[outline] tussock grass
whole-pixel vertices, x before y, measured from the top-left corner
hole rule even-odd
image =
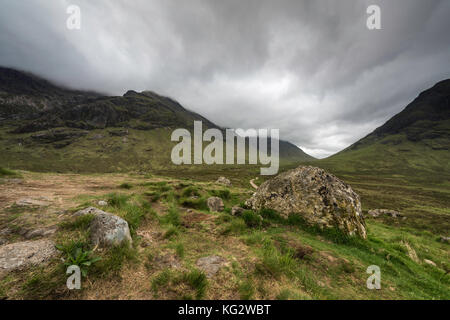
[[[91,214],[87,214],[82,216],[81,216],[71,221],[65,221],[59,224],[59,225],[62,229],[74,231],[75,230],[87,230],[89,227],[92,221],[95,217],[96,216]]]
[[[206,289],[208,285],[208,281],[206,275],[202,272],[196,269],[193,269],[192,271],[184,273],[175,280],[175,283],[178,283],[183,282],[190,286],[194,291],[195,289],[195,296],[198,300],[204,297]]]
[[[137,250],[129,245],[128,243],[124,243],[119,246],[115,246],[109,249],[105,254],[100,257],[103,259],[98,262],[92,267],[91,272],[94,275],[100,277],[106,277],[112,275],[119,275],[122,268],[126,263],[139,263],[139,256]]]
[[[133,185],[129,183],[123,183],[119,185],[119,188],[124,189],[128,189],[128,190],[133,188]]]
[[[0,167],[0,178],[4,177],[19,176],[19,174],[12,170],[7,169],[2,167]]]

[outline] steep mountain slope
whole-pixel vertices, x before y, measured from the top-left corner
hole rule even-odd
[[[62,88],[31,74],[7,68],[0,68],[0,148],[5,151],[0,154],[0,165],[12,168],[46,171],[104,172],[136,170],[140,171],[171,166],[170,155],[174,143],[170,141],[170,135],[173,129],[178,128],[192,129],[194,121],[202,121],[203,129],[219,127],[205,118],[182,107],[178,102],[150,91],[141,92],[129,91],[122,96],[107,96],[92,92],[78,91]],[[280,153],[281,161],[294,162],[313,159],[291,143],[280,140]]]
[[[404,174],[414,175],[420,172],[424,174],[433,172],[443,176],[450,175],[450,78],[438,83],[431,88],[423,92],[402,111],[393,117],[383,125],[364,138],[337,154],[321,161],[324,166],[332,167],[339,171],[355,172],[373,174]]]

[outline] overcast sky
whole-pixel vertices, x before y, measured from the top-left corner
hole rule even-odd
[[[369,0],[322,0],[265,1],[261,0],[177,0],[170,1],[128,0],[72,0],[68,1],[46,0],[1,0],[0,5],[0,65],[14,67],[29,71],[74,88],[91,89],[114,95],[121,95],[130,89],[140,91],[148,89],[175,99],[187,108],[197,112],[219,125],[232,128],[279,128],[281,137],[297,145],[313,156],[324,157],[343,149],[372,131],[401,110],[423,90],[450,76],[450,0],[444,0]],[[67,8],[72,3],[81,8],[81,30],[69,30],[66,26]],[[368,30],[366,9],[372,3],[381,7],[381,30]]]

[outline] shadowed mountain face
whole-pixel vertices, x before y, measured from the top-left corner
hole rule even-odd
[[[365,138],[354,144],[351,148],[358,148],[359,145],[369,141],[375,141],[380,140],[390,135],[404,134],[407,140],[414,142],[422,142],[437,150],[449,150],[450,128],[449,124],[450,118],[450,79],[440,82],[430,89],[423,92],[401,112],[390,119],[382,126],[378,128],[372,133]]]
[[[181,127],[192,126],[193,120],[200,120],[208,127],[217,127],[213,124],[199,115],[185,109],[178,103],[169,98],[163,97],[149,91],[140,93],[129,91],[121,97],[111,97],[89,92],[75,91],[61,88],[35,76],[6,68],[0,68],[0,116],[5,120],[23,120],[16,123],[17,127],[13,132],[18,133],[32,132],[59,127],[66,127],[90,130],[111,127],[124,127],[145,130],[163,127]]]
[[[402,111],[389,120],[370,134],[339,153],[324,160],[324,164],[328,163],[344,171],[356,171],[363,172],[374,171],[382,173],[398,174],[411,174],[415,171],[437,171],[445,174],[449,172],[450,166],[450,79],[439,82],[431,88],[423,92]]]
[[[39,170],[68,170],[97,172],[131,169],[135,170],[167,165],[170,160],[171,147],[175,144],[170,141],[170,134],[174,128],[193,129],[193,121],[202,121],[204,129],[211,128],[221,128],[198,114],[185,109],[178,102],[150,91],[141,92],[129,91],[122,96],[106,96],[98,93],[72,90],[60,87],[31,74],[7,68],[0,68],[0,146],[8,152],[0,156],[0,165],[16,168]],[[280,141],[280,159],[293,162],[314,159],[289,142]],[[89,166],[79,164],[84,162],[89,163],[95,160],[97,165]],[[45,159],[37,159],[38,155],[46,155]],[[72,159],[76,154],[77,162]]]

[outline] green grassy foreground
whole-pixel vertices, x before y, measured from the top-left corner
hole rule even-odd
[[[183,178],[179,172],[165,171],[165,175],[130,175],[112,189],[96,195],[73,195],[77,206],[69,208],[71,212],[93,204],[100,199],[107,199],[109,204],[104,210],[120,215],[129,222],[133,240],[132,248],[123,247],[108,251],[93,250],[88,241],[89,217],[75,219],[68,216],[58,223],[60,227],[54,238],[66,260],[75,259],[76,247],[86,254],[82,258],[93,263],[86,270],[81,291],[70,291],[65,288],[65,264],[56,258],[49,266],[12,273],[0,280],[0,296],[11,298],[54,299],[334,299],[450,299],[449,258],[449,244],[440,242],[439,235],[448,235],[450,194],[448,185],[443,182],[425,185],[406,181],[404,177],[367,176],[336,172],[361,195],[363,211],[375,208],[386,208],[399,210],[406,216],[406,220],[390,218],[366,219],[368,230],[368,240],[349,239],[334,233],[323,233],[304,225],[300,219],[281,220],[275,212],[245,212],[240,218],[230,215],[231,206],[240,204],[252,194],[247,178],[255,177],[256,168],[227,175],[233,181],[233,187],[227,188],[213,183],[221,171],[189,171],[192,179]],[[197,258],[216,254],[226,259],[224,267],[212,278],[208,278],[196,267]],[[1,212],[1,221],[19,229],[27,218],[28,212],[17,208]],[[381,270],[381,290],[368,290],[366,268],[371,265],[378,265]],[[223,213],[209,213],[206,206],[206,198],[213,195],[222,197],[226,207]],[[412,260],[411,248],[416,254],[419,260]],[[425,263],[424,258],[433,261],[436,267]],[[110,180],[109,176],[96,175],[99,179]],[[38,174],[39,179],[45,179],[48,174]],[[261,224],[256,214],[261,214],[264,218]],[[42,215],[46,213],[46,208],[37,211]],[[29,175],[24,173],[26,182]]]

